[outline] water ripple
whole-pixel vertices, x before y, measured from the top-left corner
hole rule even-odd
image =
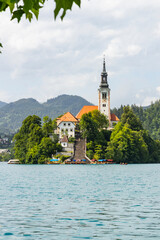
[[[134,240],[132,239],[142,240],[147,239],[152,240],[160,238],[160,218],[159,214],[160,210],[160,190],[159,186],[160,178],[160,165],[128,165],[124,167],[119,165],[93,166],[66,166],[20,165],[9,165],[0,162],[0,239],[22,239],[37,240],[41,239],[54,240],[89,239],[106,240],[106,239],[121,240]]]

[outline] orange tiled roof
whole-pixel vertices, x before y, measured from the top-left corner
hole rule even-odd
[[[111,121],[119,121],[119,118],[113,113],[109,114],[111,115]]]
[[[59,122],[59,123],[62,122],[77,122],[78,121],[76,117],[75,117],[69,112],[66,113],[61,117],[57,119]]]
[[[79,119],[81,118],[83,114],[90,112],[94,110],[98,110],[98,106],[83,106],[83,107],[77,115],[76,118]],[[112,113],[111,115],[110,113],[110,117],[111,121],[119,121],[119,119],[116,115]]]
[[[81,118],[83,114],[90,112],[94,110],[98,110],[98,106],[83,106],[83,107],[77,115],[76,118],[79,119]]]

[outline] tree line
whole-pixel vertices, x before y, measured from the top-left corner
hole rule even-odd
[[[80,119],[80,124],[83,135],[87,138],[87,154],[89,158],[100,159],[113,159],[117,163],[160,163],[160,141],[152,139],[148,131],[144,129],[142,124],[140,120],[134,113],[131,107],[128,106],[123,108],[123,113],[121,116],[121,121],[117,124],[113,130],[107,130],[106,120],[100,113],[96,110],[90,113],[83,115],[81,121]],[[99,117],[101,120],[99,122]]]
[[[109,123],[108,119],[101,113],[97,110],[84,114],[79,123],[79,130],[83,138],[87,138],[87,156],[91,159],[113,159],[115,163],[160,163],[160,141],[152,138],[147,130],[145,130],[142,123],[133,111],[131,107],[127,106],[123,108],[123,112],[121,116],[121,119],[113,129],[108,130]],[[22,126],[19,131],[14,137],[14,143],[15,157],[19,159],[21,163],[37,164],[38,163],[45,163],[54,155],[62,150],[60,143],[58,143],[58,136],[53,132],[57,128],[56,119],[52,120],[47,116],[43,118],[43,124],[40,117],[33,115],[34,116],[29,116],[23,121]]]
[[[160,100],[159,100],[147,107],[140,107],[135,105],[131,105],[131,108],[132,110],[141,121],[144,129],[148,130],[151,137],[156,140],[160,140]],[[120,108],[115,108],[111,111],[115,114],[120,118],[123,113],[123,109],[124,107],[122,104]]]

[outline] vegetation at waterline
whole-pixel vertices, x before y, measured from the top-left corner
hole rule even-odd
[[[102,159],[106,158],[113,159],[117,163],[123,162],[128,163],[160,163],[160,142],[152,139],[147,131],[143,127],[141,122],[133,112],[131,108],[129,107],[124,107],[122,117],[121,115],[121,120],[115,127],[112,132],[107,130],[103,128],[99,128],[91,113],[85,114],[82,118],[80,124],[81,128],[88,140],[87,143],[87,154],[89,158]],[[93,123],[94,128],[90,129],[87,124],[89,118]]]
[[[109,123],[105,116],[96,110],[83,115],[80,121],[79,125],[82,136],[87,139],[87,156],[91,159],[113,159],[117,163],[123,162],[126,163],[160,163],[160,141],[152,139],[149,134],[144,128],[139,118],[134,114],[132,109],[128,106],[123,108],[123,113],[121,116],[121,121],[117,124],[113,130],[107,130],[108,125]],[[48,117],[44,117],[42,125],[41,118],[35,115],[29,116],[23,121],[22,126],[19,131],[14,137],[14,142],[15,158],[19,159],[21,163],[27,163],[31,164],[44,163],[50,158],[58,152],[61,152],[62,148],[58,141],[58,137],[54,133],[54,129],[56,129],[56,120],[52,120]],[[60,159],[63,161],[66,157],[64,155],[64,159]],[[50,135],[52,135],[52,140],[50,136]]]
[[[9,160],[14,158],[14,149],[12,148],[8,150],[10,151],[9,152],[5,152],[0,154],[0,162],[8,162]]]
[[[148,130],[151,137],[156,140],[160,140],[160,100],[159,100],[147,107],[139,107],[135,105],[131,105],[131,108],[132,110],[141,121],[144,129]],[[122,106],[119,108],[115,108],[111,111],[115,114],[120,118],[123,113],[124,106],[120,105]]]
[[[19,131],[14,137],[15,146],[14,147],[15,153],[15,157],[20,160],[21,163],[34,164],[40,163],[44,163],[53,156],[51,155],[56,153],[56,151],[61,151],[61,146],[58,142],[57,134],[56,136],[53,131],[56,127],[56,122],[54,119],[53,121],[47,116],[43,118],[43,126],[41,123],[41,118],[35,115],[31,116],[29,116],[23,121],[22,126]],[[52,135],[52,139],[48,136]]]

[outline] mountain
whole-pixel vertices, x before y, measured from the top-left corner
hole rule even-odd
[[[34,115],[34,114],[42,118],[45,116],[48,116],[53,119],[64,113],[69,111],[70,112],[74,115],[76,115],[84,105],[94,105],[82,98],[82,97],[70,95],[60,95],[60,96],[48,100],[44,103],[40,103],[36,100],[32,98],[25,99],[21,99],[17,101],[7,104],[0,108],[0,132],[2,133],[15,132],[21,125],[23,120],[29,115]]]
[[[7,103],[0,101],[0,108],[6,105]]]

